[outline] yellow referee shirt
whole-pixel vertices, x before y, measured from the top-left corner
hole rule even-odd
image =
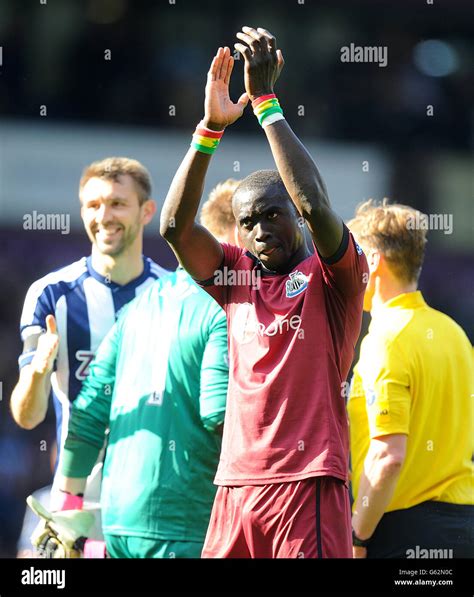
[[[394,494],[387,511],[409,508],[427,500],[432,500],[459,504],[474,504],[474,468],[472,460],[474,449],[474,421],[472,403],[473,385],[473,368],[472,347],[462,328],[446,315],[428,306],[419,291],[400,295],[385,303],[374,315],[367,335],[362,342],[359,362],[355,366],[348,406],[350,429],[353,495],[356,499],[361,474],[371,438],[400,433],[408,435],[406,457]]]

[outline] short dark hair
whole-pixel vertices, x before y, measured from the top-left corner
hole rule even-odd
[[[300,215],[296,206],[292,200],[288,192],[278,171],[269,169],[267,170],[259,170],[247,176],[237,187],[234,192],[233,199],[233,208],[235,205],[234,200],[240,193],[261,191],[273,186],[277,186],[281,188],[282,194],[286,196],[294,211],[296,216],[299,217]]]
[[[267,187],[277,185],[282,186],[286,193],[286,189],[279,173],[277,170],[259,170],[252,173],[242,180],[235,190],[233,195],[235,196],[242,192],[255,191],[267,188]]]
[[[150,198],[152,190],[152,182],[150,174],[143,164],[133,159],[125,157],[108,157],[101,160],[95,161],[84,169],[79,186],[79,193],[81,193],[88,180],[95,177],[101,178],[107,180],[117,181],[120,175],[129,175],[133,180],[137,191],[139,204],[140,206]]]

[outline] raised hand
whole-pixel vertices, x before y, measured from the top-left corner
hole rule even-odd
[[[205,94],[205,116],[203,122],[205,126],[214,130],[222,130],[242,116],[243,111],[248,103],[249,99],[246,93],[242,94],[237,103],[233,103],[229,96],[229,83],[234,64],[234,60],[228,47],[220,47],[212,62],[208,73]]]
[[[245,62],[244,79],[246,92],[251,101],[262,95],[272,94],[274,85],[279,76],[284,65],[284,60],[281,50],[277,49],[276,39],[271,33],[262,28],[243,27],[242,32],[238,32],[236,36],[240,40],[246,43],[237,43],[233,46],[243,55]]]
[[[46,332],[39,337],[36,351],[31,364],[35,371],[40,374],[43,375],[51,371],[53,367],[54,361],[57,355],[59,343],[59,337],[57,333],[56,321],[53,315],[48,315],[46,319]]]

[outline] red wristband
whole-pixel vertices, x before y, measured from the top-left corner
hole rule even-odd
[[[198,126],[195,132],[195,133],[202,136],[218,139],[222,138],[224,131],[213,131],[209,129]]]
[[[268,94],[266,95],[260,96],[254,100],[252,102],[252,107],[254,108],[258,106],[261,103],[270,99],[275,99],[277,95],[273,94]]]
[[[221,139],[225,131],[225,129],[224,129],[220,131],[215,131],[204,126],[203,121],[202,119],[198,124],[195,133],[204,136],[212,138]]]

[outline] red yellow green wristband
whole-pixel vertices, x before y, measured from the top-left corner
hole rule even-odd
[[[283,111],[275,94],[266,94],[268,95],[261,96],[255,99],[252,103],[254,113],[262,127],[265,127],[284,118]]]
[[[215,152],[225,131],[214,131],[204,126],[201,121],[198,125],[194,134],[191,146],[198,151],[211,155]]]

